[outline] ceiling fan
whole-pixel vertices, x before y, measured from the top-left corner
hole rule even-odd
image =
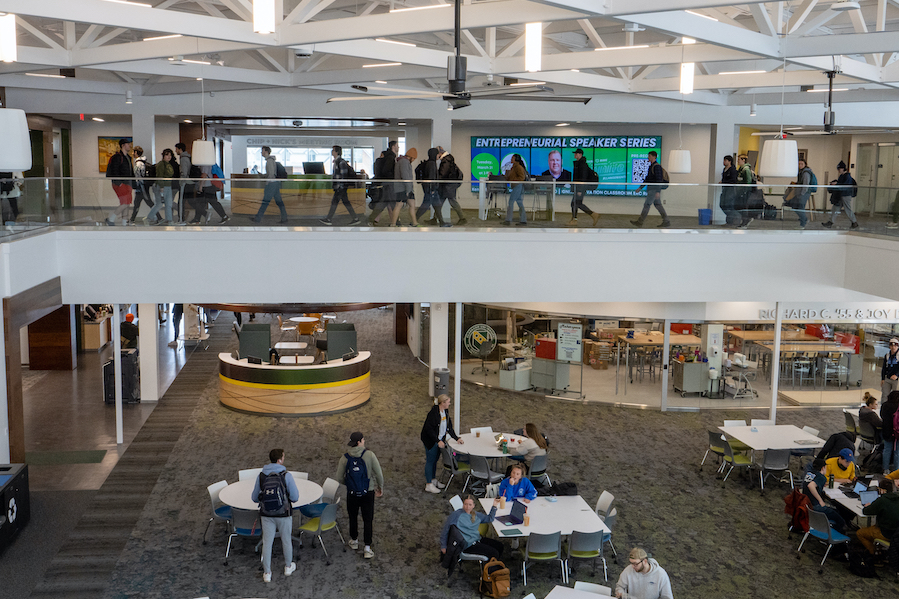
[[[894,130],[886,129],[839,129],[835,128],[835,113],[833,110],[833,83],[835,76],[842,72],[836,68],[830,71],[823,72],[828,78],[828,93],[824,116],[823,126],[823,130],[784,130],[783,133],[777,132],[754,132],[751,136],[772,136],[776,137],[797,136],[811,136],[845,134],[861,134],[894,133]]]
[[[517,83],[513,86],[509,85],[480,88],[470,90],[466,89],[467,69],[467,57],[461,56],[461,8],[462,0],[455,0],[454,35],[455,54],[448,57],[447,77],[448,87],[447,92],[433,91],[423,91],[397,88],[377,87],[378,91],[399,92],[395,95],[345,96],[328,98],[326,102],[378,100],[391,99],[439,99],[447,101],[452,110],[470,106],[473,99],[503,99],[511,95],[516,100],[554,102],[569,102],[586,104],[592,99],[588,97],[545,96],[531,95],[535,92],[546,92],[553,93],[553,89],[542,83]],[[354,84],[352,88],[365,93],[369,91],[368,87]]]

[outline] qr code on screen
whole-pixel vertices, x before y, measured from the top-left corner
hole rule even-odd
[[[644,181],[649,169],[650,163],[648,159],[633,159],[632,164],[632,182],[637,183],[641,183]]]

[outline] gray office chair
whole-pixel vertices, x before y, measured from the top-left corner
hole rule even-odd
[[[559,561],[561,567],[561,571],[563,584],[568,584],[568,569],[567,560],[562,556],[561,545],[561,532],[557,532],[546,534],[532,533],[528,536],[527,545],[523,553],[523,559],[521,567],[523,581],[523,585],[527,586],[527,568],[535,561]]]
[[[790,469],[790,461],[791,453],[789,449],[779,450],[772,450],[770,449],[765,451],[764,459],[761,466],[760,479],[761,490],[764,491],[764,482],[770,476],[774,476],[777,472],[782,475],[778,480],[782,482],[788,478],[792,490],[794,487],[793,475]]]
[[[481,484],[479,486],[489,484],[498,483],[504,478],[503,474],[490,470],[487,458],[480,456],[470,455],[470,460],[471,476],[478,480]],[[474,483],[471,490],[474,492]]]
[[[495,346],[494,344],[482,344],[479,348],[478,352],[477,357],[481,359],[481,366],[476,368],[471,373],[474,374],[481,371],[485,374],[489,374],[490,370],[486,366],[487,359],[492,352]]]

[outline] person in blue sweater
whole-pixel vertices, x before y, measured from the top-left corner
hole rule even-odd
[[[498,497],[494,499],[493,506],[489,514],[475,513],[475,499],[470,495],[463,501],[463,508],[454,511],[447,519],[442,531],[440,541],[442,555],[447,552],[447,541],[450,529],[454,525],[459,529],[465,541],[465,552],[499,559],[502,553],[503,547],[502,543],[494,539],[482,538],[479,532],[479,525],[494,522],[497,507],[501,501]]]
[[[276,516],[260,515],[263,546],[262,554],[263,570],[263,579],[264,583],[270,583],[272,578],[271,565],[271,553],[276,532],[280,534],[285,562],[284,574],[289,577],[296,569],[296,565],[293,559],[293,549],[291,537],[292,529],[292,514],[290,505],[286,505],[283,513]],[[283,473],[288,499],[292,503],[299,499],[298,489],[293,477],[284,465],[284,449],[277,448],[270,451],[270,463],[263,466],[261,474],[255,482],[251,497],[253,502],[261,503],[261,483],[269,476]]]
[[[498,496],[508,499],[518,499],[522,501],[526,504],[537,497],[537,492],[530,480],[524,477],[524,466],[520,464],[516,464],[512,466],[509,477],[502,481],[499,488]]]

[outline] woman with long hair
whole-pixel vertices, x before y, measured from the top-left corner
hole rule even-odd
[[[435,399],[435,404],[428,414],[421,430],[421,439],[426,450],[426,459],[425,470],[426,484],[425,491],[436,494],[445,486],[436,480],[436,467],[440,454],[440,450],[445,447],[445,441],[447,434],[461,444],[465,442],[453,430],[452,422],[448,412],[450,396],[443,394]]]
[[[445,554],[447,549],[447,541],[450,529],[454,525],[458,528],[464,539],[465,543],[464,552],[469,553],[499,559],[502,554],[503,544],[495,539],[485,538],[480,535],[479,528],[480,524],[490,523],[494,521],[496,510],[501,501],[498,497],[494,499],[492,508],[489,514],[475,512],[475,498],[468,494],[463,503],[463,507],[453,512],[447,519],[442,531],[440,540],[441,548],[441,553]]]
[[[513,446],[510,442],[509,447],[512,454],[516,456],[523,456],[524,461],[530,466],[534,458],[538,456],[545,455],[547,450],[547,443],[537,427],[534,423],[526,423],[524,430],[524,437],[520,443],[517,443]]]

